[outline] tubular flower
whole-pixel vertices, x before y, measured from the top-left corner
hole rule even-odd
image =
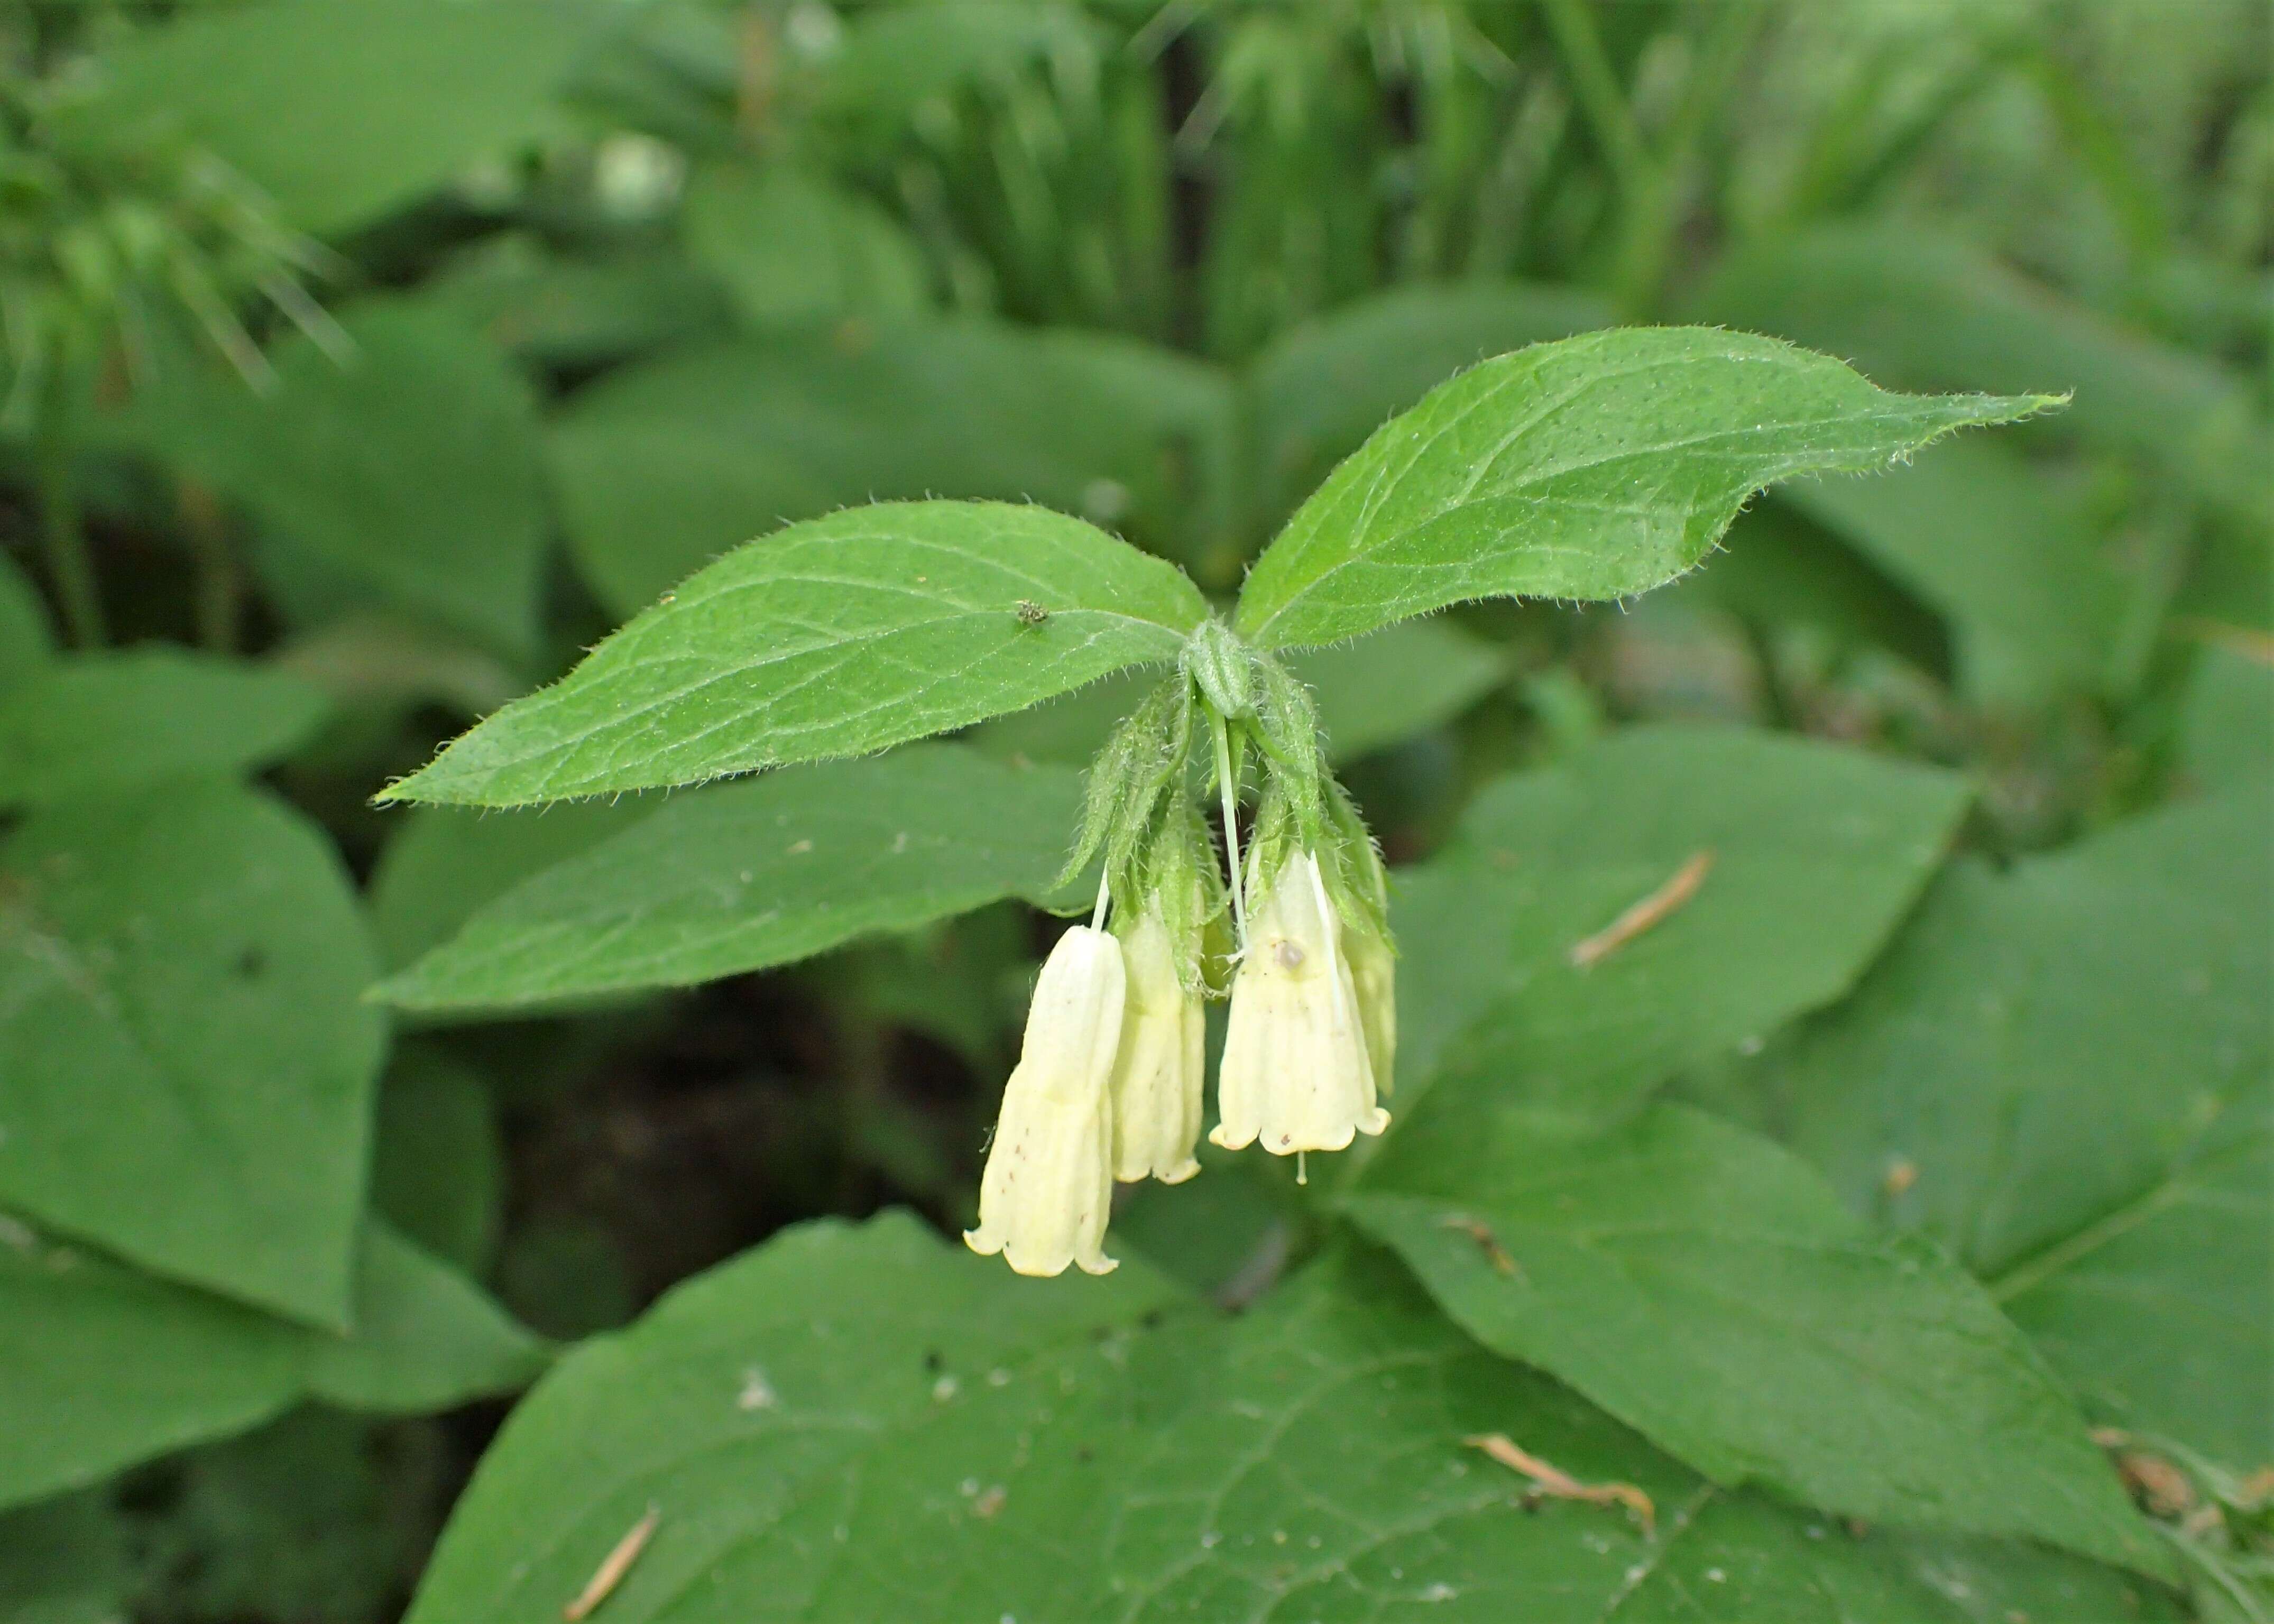
[[[1380,1134],[1390,1118],[1376,1103],[1375,1082],[1350,963],[1341,948],[1342,923],[1329,900],[1315,856],[1307,853],[1286,864],[1250,921],[1247,948],[1233,984],[1230,1020],[1219,1079],[1220,1124],[1209,1137],[1217,1145],[1234,1150],[1258,1140],[1273,1154],[1346,1148],[1357,1132]]]
[[[1112,1116],[1108,1093],[1122,1025],[1126,982],[1121,947],[1103,931],[1076,926],[1064,933],[1043,966],[1030,1008],[1020,1059],[1007,1083],[996,1132],[983,1176],[978,1227],[964,1233],[967,1244],[981,1254],[1002,1253],[1016,1273],[1055,1276],[1073,1262],[1090,1274],[1107,1274],[1118,1266],[1102,1250],[1111,1197]]]
[[[1203,1095],[1205,1025],[1199,987],[1187,988],[1179,972],[1175,944],[1156,907],[1148,907],[1121,936],[1127,981],[1126,1014],[1111,1081],[1113,1176],[1126,1182],[1152,1177],[1175,1184],[1200,1171],[1193,1153],[1200,1131]]]
[[[1342,939],[1356,996],[1356,1003],[1377,1094],[1386,1097],[1393,1092],[1396,1040],[1395,955],[1389,943],[1376,930],[1360,922],[1346,924]]]

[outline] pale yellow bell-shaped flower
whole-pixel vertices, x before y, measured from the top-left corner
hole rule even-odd
[[[1193,1154],[1200,1132],[1203,1101],[1205,1023],[1200,989],[1186,986],[1178,966],[1175,942],[1156,907],[1148,907],[1120,935],[1126,973],[1126,1010],[1111,1084],[1114,1177],[1128,1182],[1150,1177],[1175,1184],[1200,1171]]]
[[[1376,1103],[1375,1084],[1349,962],[1341,948],[1342,928],[1325,891],[1316,858],[1307,853],[1286,863],[1250,921],[1246,950],[1234,981],[1228,1032],[1219,1077],[1219,1124],[1209,1136],[1215,1144],[1235,1150],[1258,1140],[1274,1154],[1345,1148],[1356,1133],[1380,1134],[1390,1118]]]
[[[1377,1095],[1386,1097],[1393,1092],[1396,1042],[1395,955],[1388,941],[1377,931],[1364,923],[1346,924],[1342,940],[1349,965]]]
[[[1008,1081],[983,1177],[979,1225],[963,1235],[971,1250],[983,1254],[1002,1253],[1013,1270],[1026,1275],[1055,1276],[1073,1262],[1090,1274],[1107,1274],[1118,1266],[1102,1249],[1111,1207],[1112,1125],[1109,1086],[1122,1025],[1126,985],[1122,951],[1112,936],[1077,926],[1064,933],[1043,966],[1031,1004],[1020,1059]]]

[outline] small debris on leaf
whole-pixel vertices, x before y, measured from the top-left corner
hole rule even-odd
[[[1568,959],[1576,968],[1586,970],[1650,930],[1683,906],[1696,895],[1714,864],[1715,854],[1709,850],[1694,853],[1663,885],[1624,911],[1602,930],[1572,945]]]
[[[659,1507],[651,1504],[644,1516],[624,1535],[603,1560],[584,1589],[561,1611],[566,1624],[576,1624],[590,1616],[619,1586],[651,1538],[659,1520]]]
[[[1645,1537],[1654,1538],[1655,1515],[1653,1503],[1643,1491],[1623,1481],[1595,1485],[1583,1484],[1558,1468],[1523,1450],[1504,1434],[1495,1433],[1466,1437],[1463,1442],[1531,1479],[1538,1492],[1551,1498],[1574,1500],[1594,1504],[1619,1504],[1633,1513],[1642,1523]]]
[[[1495,1270],[1504,1276],[1523,1280],[1523,1272],[1516,1260],[1501,1244],[1489,1227],[1476,1219],[1453,1214],[1441,1220],[1441,1227],[1457,1229],[1469,1236],[1477,1244]]]
[[[2178,1518],[2195,1505],[2195,1488],[2185,1472],[2170,1462],[2142,1449],[2124,1449],[2116,1454],[2115,1463],[2120,1477],[2135,1500],[2151,1515],[2168,1519]]]

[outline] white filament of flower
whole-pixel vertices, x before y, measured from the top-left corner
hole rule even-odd
[[[1248,928],[1244,899],[1237,827],[1237,795],[1231,775],[1227,723],[1221,714],[1211,710],[1216,771],[1220,789],[1232,902],[1238,939],[1236,959],[1244,959],[1248,948]]]

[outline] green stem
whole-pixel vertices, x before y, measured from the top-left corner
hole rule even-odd
[[[69,409],[57,389],[49,389],[34,431],[35,473],[46,559],[70,642],[80,650],[100,648],[107,640],[107,631],[95,576],[84,531],[83,519],[72,480],[72,456],[67,424]]]
[[[1629,198],[1614,288],[1622,313],[1630,322],[1648,320],[1657,314],[1673,258],[1674,241],[1683,217],[1683,207],[1712,114],[1727,104],[1728,92],[1765,15],[1755,0],[1724,0],[1699,47],[1683,98],[1665,132],[1658,155],[1649,161],[1638,190]]]
[[[1602,148],[1622,192],[1631,204],[1648,186],[1654,165],[1598,32],[1586,0],[1543,0],[1547,23],[1565,63],[1577,104]]]

